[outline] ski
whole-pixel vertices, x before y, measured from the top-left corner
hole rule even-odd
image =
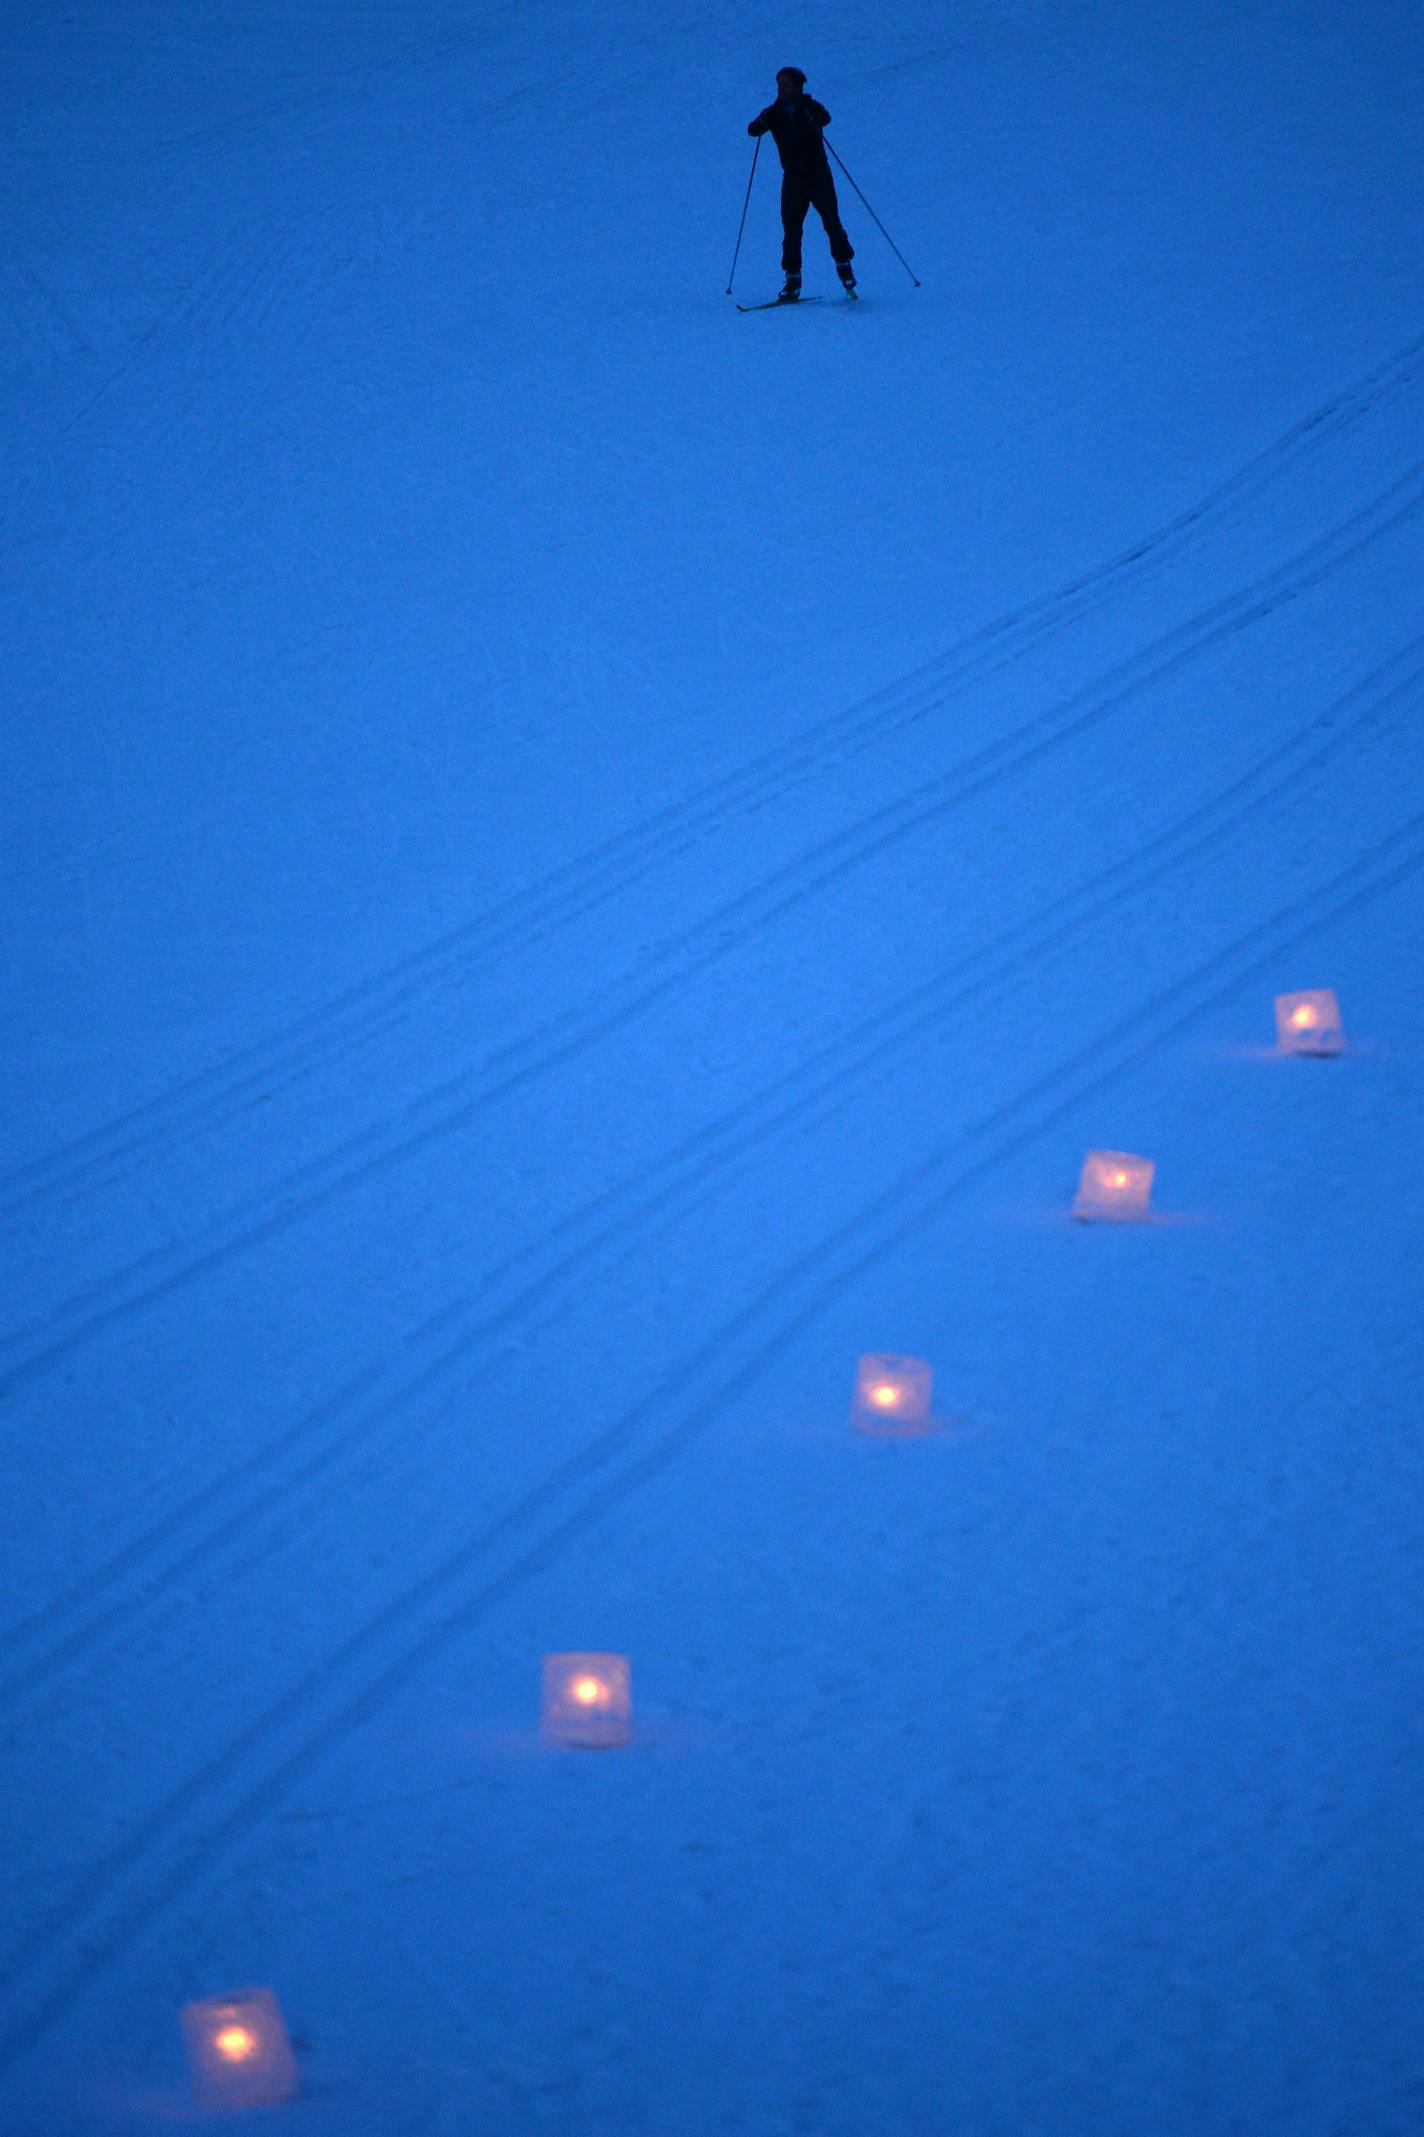
[[[737,304],[738,311],[744,313],[777,308],[791,309],[797,305],[814,304],[824,301],[821,297],[813,295],[790,298],[779,297],[765,302],[752,305]]]
[[[776,298],[759,304],[745,305],[738,303],[736,307],[739,312],[747,313],[770,309],[790,309],[800,305],[831,303],[848,304],[858,302],[858,292],[846,291],[840,299],[814,295],[792,299]]]

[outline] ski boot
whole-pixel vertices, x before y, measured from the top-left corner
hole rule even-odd
[[[802,278],[799,273],[787,273],[784,285],[776,301],[782,303],[791,303],[799,300],[801,294]]]
[[[848,296],[854,297],[856,293],[856,280],[851,263],[847,262],[839,262],[836,267],[842,285]]]

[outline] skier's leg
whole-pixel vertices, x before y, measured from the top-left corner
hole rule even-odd
[[[838,267],[846,265],[854,258],[854,249],[841,222],[834,180],[828,168],[816,181],[810,197],[817,210],[827,233],[832,257]]]
[[[806,184],[787,173],[783,175],[781,204],[784,237],[781,263],[784,274],[800,278],[802,266],[802,236],[805,219],[811,200],[811,194]]]

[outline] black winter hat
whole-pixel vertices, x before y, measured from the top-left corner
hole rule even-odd
[[[778,70],[776,77],[778,82],[787,79],[793,80],[802,87],[806,85],[807,77],[803,70],[796,67],[784,67]]]

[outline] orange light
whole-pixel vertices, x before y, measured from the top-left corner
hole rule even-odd
[[[1155,1167],[1153,1161],[1123,1152],[1090,1150],[1084,1162],[1073,1207],[1073,1216],[1084,1221],[1101,1219],[1122,1222],[1147,1218]]]
[[[1343,1051],[1344,1036],[1338,999],[1332,989],[1313,989],[1277,996],[1274,1004],[1278,1047],[1279,1051],[1301,1055],[1331,1055]]]
[[[852,1420],[861,1430],[911,1434],[931,1429],[932,1368],[923,1360],[896,1354],[868,1354],[858,1359],[852,1402]]]
[[[181,2013],[194,2089],[202,2103],[213,2108],[241,2108],[268,2105],[295,2097],[301,2086],[296,2059],[275,1994],[268,1988],[251,1988],[187,2004]]]
[[[551,1741],[584,1748],[608,1748],[625,1743],[632,1734],[630,1669],[627,1658],[616,1654],[549,1654],[543,1661],[542,1731]]]

